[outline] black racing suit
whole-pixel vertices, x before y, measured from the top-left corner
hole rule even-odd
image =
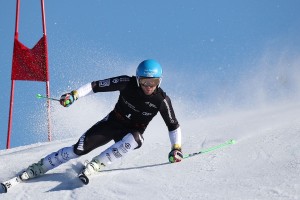
[[[94,125],[84,134],[81,137],[74,146],[74,152],[78,155],[86,154],[94,149],[107,143],[112,140],[116,142],[120,141],[127,133],[132,133],[138,143],[138,149],[141,145],[142,141],[139,141],[138,136],[143,134],[148,124],[159,111],[169,131],[176,130],[179,126],[170,99],[161,88],[157,88],[152,95],[145,95],[141,88],[137,85],[136,76],[129,77],[124,75],[103,80],[95,81],[91,83],[92,89],[94,93],[101,92],[120,91],[119,99],[115,106],[114,110],[109,113],[106,117]]]

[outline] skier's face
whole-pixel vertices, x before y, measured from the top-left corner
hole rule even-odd
[[[151,95],[153,93],[160,82],[160,79],[158,78],[140,78],[139,80],[139,84],[140,84],[143,91],[146,95]]]
[[[149,86],[141,85],[141,87],[145,95],[151,95],[155,90],[157,86]]]

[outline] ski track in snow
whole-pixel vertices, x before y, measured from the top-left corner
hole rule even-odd
[[[235,139],[237,143],[228,147],[204,154],[195,156],[184,160],[180,163],[172,164],[167,164],[167,155],[170,149],[167,132],[160,118],[151,124],[145,134],[145,142],[143,147],[133,152],[119,162],[112,165],[90,179],[90,184],[86,186],[82,184],[77,177],[77,172],[81,169],[83,161],[91,158],[104,150],[106,146],[95,150],[89,154],[68,162],[40,177],[18,185],[8,193],[0,193],[0,199],[44,199],[67,199],[169,199],[262,199],[289,199],[293,200],[300,199],[300,104],[291,104],[277,105],[250,111],[238,112],[181,122],[183,133],[183,147],[184,153],[196,152],[231,139]],[[0,171],[2,175],[0,180],[4,181],[12,177],[30,164],[37,161],[42,157],[65,146],[76,142],[76,138],[48,143],[41,143],[0,151],[0,158],[1,162]]]

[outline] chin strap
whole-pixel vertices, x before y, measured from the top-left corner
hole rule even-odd
[[[140,87],[139,81],[139,77],[137,76],[136,75],[136,79],[138,87]]]

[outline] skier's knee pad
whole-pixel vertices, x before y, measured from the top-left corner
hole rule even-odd
[[[137,144],[137,147],[134,148],[137,149],[141,147],[144,140],[143,136],[141,136],[143,135],[139,133],[141,132],[136,131],[132,133],[131,133],[133,137]]]

